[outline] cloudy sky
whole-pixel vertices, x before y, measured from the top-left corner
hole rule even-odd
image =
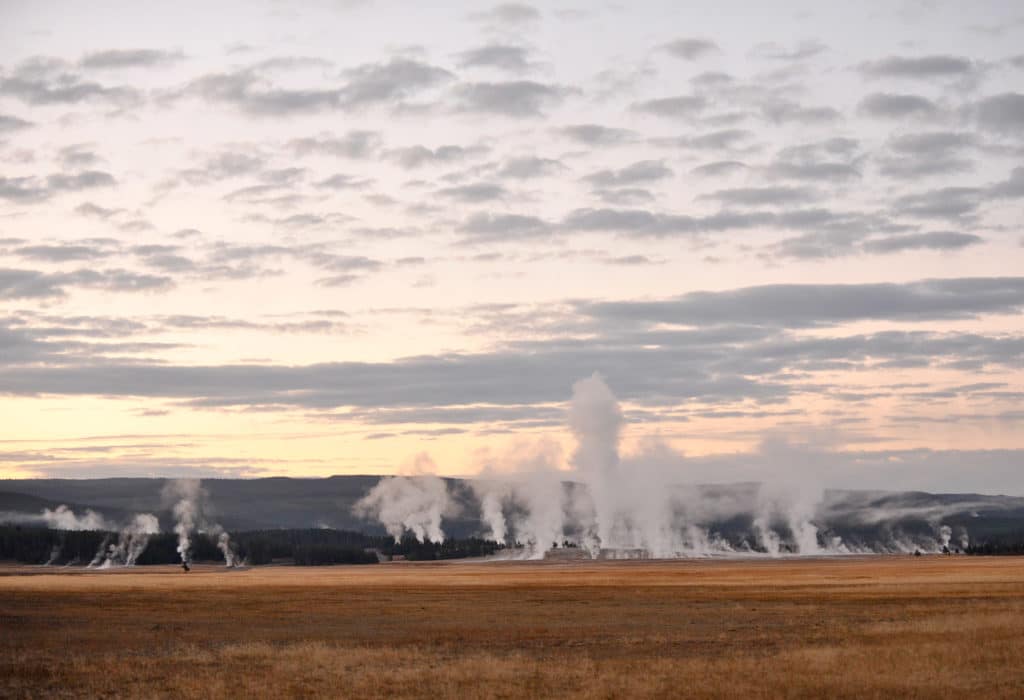
[[[1024,9],[1012,2],[935,2],[819,3],[680,2],[523,4],[355,2],[270,3],[0,2],[0,476],[213,475],[389,473],[432,462],[442,474],[467,474],[522,454],[564,463],[571,447],[563,413],[574,381],[599,371],[622,402],[629,422],[625,451],[681,451],[692,479],[768,478],[795,462],[811,464],[829,485],[1024,492]]]

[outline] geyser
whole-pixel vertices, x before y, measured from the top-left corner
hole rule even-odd
[[[595,557],[751,555],[769,556],[929,551],[936,552],[949,545],[953,530],[942,522],[942,509],[917,512],[879,504],[864,492],[826,492],[813,476],[818,465],[794,464],[784,477],[763,482],[717,486],[694,484],[687,476],[687,460],[664,443],[645,443],[639,452],[623,455],[621,448],[625,420],[618,401],[602,376],[596,374],[574,383],[566,420],[575,445],[566,470],[556,457],[510,458],[500,471],[487,466],[469,486],[484,528],[482,535],[511,546],[505,556],[541,557],[564,542]],[[434,475],[385,477],[354,507],[357,515],[378,520],[397,541],[408,531],[420,540],[443,541],[443,519],[454,515],[454,502],[445,481]]]

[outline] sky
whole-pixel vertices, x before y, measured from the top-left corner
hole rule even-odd
[[[680,454],[680,479],[697,481],[766,480],[802,463],[827,486],[1024,493],[1024,9],[1014,2],[812,2],[462,3],[336,2],[0,2],[0,477],[221,476],[384,474],[423,470],[458,476],[532,459],[567,468],[573,446],[564,415],[574,382],[598,372],[625,407],[625,452]]]

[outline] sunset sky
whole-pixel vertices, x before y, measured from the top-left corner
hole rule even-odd
[[[699,481],[765,480],[797,463],[811,466],[827,486],[1024,493],[1024,7],[1014,2],[866,2],[420,3],[357,1],[172,3],[0,1],[0,477],[221,476],[380,474],[426,470],[459,476],[525,459],[565,466],[573,446],[564,418],[573,383],[598,371],[625,407],[625,452],[683,453],[681,478]]]

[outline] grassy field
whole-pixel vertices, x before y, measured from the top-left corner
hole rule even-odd
[[[546,563],[456,563],[317,568],[270,567],[236,572],[201,566],[188,575],[170,566],[90,574],[0,567],[0,696],[263,697],[301,696],[366,697],[752,697],[1022,697],[1024,685],[1024,558],[930,557],[881,557],[815,560]]]

